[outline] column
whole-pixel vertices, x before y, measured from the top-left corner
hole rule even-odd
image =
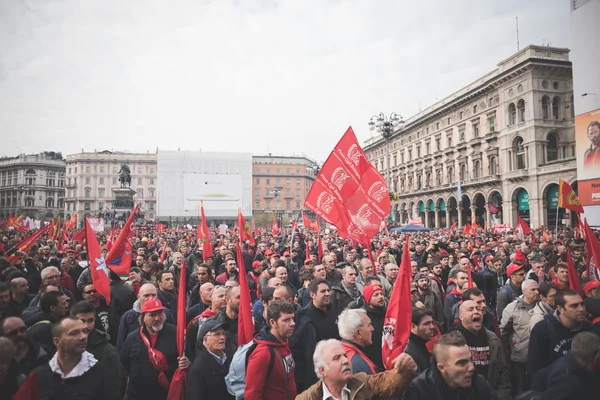
[[[471,222],[469,223],[473,224],[473,222],[476,222],[476,209],[472,203],[471,205]]]
[[[491,229],[491,222],[490,215],[489,206],[486,205],[485,210],[485,222],[484,227],[486,223],[488,227],[489,228]]]
[[[438,229],[440,228],[440,218],[439,213],[440,211],[437,205],[436,204],[434,209],[435,221],[435,228]]]
[[[429,212],[426,210],[424,214],[425,216],[424,226],[427,227],[429,227]]]
[[[463,226],[462,215],[462,206],[459,204],[457,207],[458,215],[458,219],[457,228],[461,228]]]
[[[503,223],[505,224],[509,224],[512,228],[516,227],[516,223],[517,219],[515,215],[515,204],[512,203],[512,201],[503,201],[502,206],[503,204]]]
[[[535,229],[539,228],[542,224],[541,225],[540,206],[539,208],[540,199],[531,199],[531,196],[529,201],[530,209],[530,228]],[[560,221],[559,224],[560,226]]]

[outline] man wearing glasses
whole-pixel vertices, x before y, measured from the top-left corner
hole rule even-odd
[[[2,324],[2,331],[4,336],[12,342],[15,348],[15,353],[14,360],[17,366],[19,372],[26,376],[35,368],[49,361],[49,357],[39,344],[29,340],[27,337],[27,327],[21,318],[15,317],[7,317]]]
[[[116,328],[114,333],[110,331],[111,326],[109,322],[110,320],[109,311],[110,309],[106,303],[105,299],[101,296],[100,296],[95,288],[94,284],[88,284],[83,288],[82,295],[83,299],[88,301],[94,306],[97,317],[95,320],[95,329],[99,330],[99,331],[111,334],[112,333],[111,337],[115,337],[116,341]]]
[[[239,279],[238,274],[237,265],[236,260],[230,259],[225,262],[225,272],[224,272],[216,277],[216,282],[224,285],[229,280],[233,280],[239,283]]]

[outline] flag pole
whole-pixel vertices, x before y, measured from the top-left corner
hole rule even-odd
[[[556,235],[558,231],[558,224],[559,210],[559,206],[557,205],[556,218],[555,231]]]

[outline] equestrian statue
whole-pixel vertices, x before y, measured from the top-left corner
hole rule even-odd
[[[131,184],[131,171],[128,165],[126,164],[122,164],[119,173],[119,182],[121,183],[121,187],[126,187],[126,183],[130,188]]]

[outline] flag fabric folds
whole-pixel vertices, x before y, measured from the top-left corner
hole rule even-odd
[[[277,220],[275,214],[273,217],[272,229],[271,234],[272,232],[272,236],[278,236],[279,234],[279,230]]]
[[[240,243],[236,243],[236,249],[237,261],[239,272],[240,300],[238,318],[238,346],[241,346],[250,342],[254,336],[254,325],[252,317],[251,304],[251,299],[247,274],[244,265],[243,256]]]
[[[412,307],[410,290],[411,280],[411,261],[409,249],[409,242],[408,235],[406,235],[398,276],[394,286],[392,292],[384,320],[382,343],[382,358],[385,368],[389,369],[393,368],[393,362],[404,350],[407,344],[410,333],[412,313]]]
[[[16,255],[17,252],[28,252],[32,246],[39,238],[43,234],[50,231],[50,225],[47,226],[39,230],[33,234],[23,240],[18,244],[7,250],[5,256],[10,263],[13,264],[17,262],[18,258]]]
[[[578,213],[584,213],[584,210],[581,204],[577,195],[571,185],[562,179],[559,180],[558,203],[558,207],[562,207],[574,211]]]
[[[588,272],[588,276],[590,280],[594,279],[595,280],[600,281],[600,242],[594,233],[589,226],[586,218],[584,222],[586,234],[585,237],[587,250],[586,252],[587,258]]]
[[[242,242],[249,241],[252,246],[255,246],[255,240],[248,224],[245,220],[242,214],[240,208],[238,211],[238,221],[240,240]]]
[[[202,243],[202,255],[204,261],[206,258],[213,254],[213,250],[210,238],[210,233],[206,219],[202,200],[201,202],[201,216],[202,222],[200,226],[199,237]]]
[[[569,278],[569,288],[578,292],[583,299],[584,297],[583,290],[582,290],[580,278],[574,265],[570,248],[568,248],[567,253],[568,276]]]
[[[113,246],[109,251],[106,257],[106,263],[107,267],[121,277],[126,278],[129,274],[132,258],[132,226],[133,220],[139,206],[139,204],[134,207],[131,213],[123,228],[116,239]]]
[[[89,268],[93,284],[98,293],[106,299],[106,303],[109,304],[111,299],[110,293],[109,272],[106,266],[104,258],[102,259],[100,248],[95,234],[89,223],[88,219],[84,218],[84,228],[86,237],[89,259]]]
[[[176,337],[179,358],[184,355],[185,345],[185,339],[187,323],[186,316],[186,280],[180,278],[178,295]],[[177,368],[171,381],[167,397],[167,400],[180,400],[185,392],[185,388],[187,376],[187,372]],[[186,277],[186,262],[184,258],[182,264],[180,277]]]
[[[385,180],[368,160],[359,144],[351,126],[337,144],[325,162],[317,176],[306,198],[304,205],[324,220],[338,228],[340,236],[352,239],[366,246],[370,244],[370,239],[376,235],[379,230],[382,220],[390,213],[390,201],[388,187]]]

